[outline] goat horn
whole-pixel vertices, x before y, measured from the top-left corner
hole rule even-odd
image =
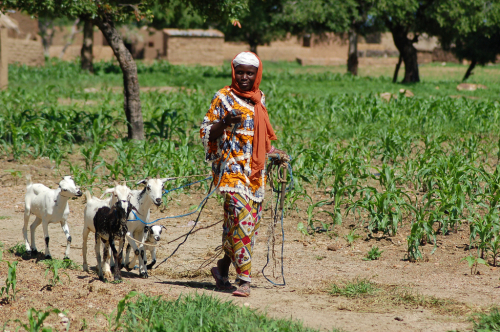
[[[118,186],[119,184],[117,180],[115,180],[113,181],[115,186]]]
[[[123,180],[122,185],[125,186],[126,186],[126,180]]]

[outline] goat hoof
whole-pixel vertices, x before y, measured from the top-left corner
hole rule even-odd
[[[51,255],[47,255],[46,254],[45,259],[49,260],[52,259]]]
[[[121,276],[114,276],[114,281],[121,281],[122,280]]]
[[[141,277],[145,279],[149,277],[148,273],[147,272],[143,272],[139,275],[141,275]]]
[[[99,276],[99,280],[103,282],[105,281],[104,277],[103,276]]]
[[[37,256],[38,252],[36,249],[34,249],[30,252],[32,256]]]
[[[68,256],[64,256],[63,260],[71,260]]]
[[[124,267],[128,273],[129,272],[133,269],[131,267],[130,269],[128,265],[124,265]]]
[[[155,263],[150,263],[152,264],[147,265],[147,269],[150,270],[153,268],[154,264]]]

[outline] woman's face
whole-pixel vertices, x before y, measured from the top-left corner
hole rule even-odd
[[[250,91],[252,88],[256,79],[257,73],[257,68],[251,65],[244,65],[242,64],[235,67],[235,78],[241,90],[246,91]]]

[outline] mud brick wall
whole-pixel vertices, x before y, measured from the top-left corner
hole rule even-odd
[[[165,54],[168,61],[173,64],[189,64],[212,65],[219,66],[223,64],[224,54],[223,55],[224,41],[224,37],[201,37],[169,36],[165,36]]]
[[[18,63],[27,65],[32,66],[42,66],[45,64],[45,60],[43,52],[43,48],[41,40],[26,40],[20,39],[8,38],[8,63],[11,64]]]

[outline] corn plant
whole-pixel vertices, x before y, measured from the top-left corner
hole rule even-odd
[[[19,324],[19,328],[23,328],[25,330],[29,332],[48,332],[53,330],[47,327],[43,327],[43,323],[48,317],[52,313],[58,314],[62,312],[61,310],[49,308],[44,311],[41,310],[39,311],[33,308],[30,308],[27,313],[28,319],[28,323],[23,323],[21,320],[17,319],[13,321]],[[69,330],[69,324],[67,328]]]
[[[3,286],[0,290],[0,297],[3,297],[4,293],[6,295],[8,300],[15,300],[16,298],[17,288],[16,290],[17,282],[17,266],[18,262],[16,261],[11,262],[7,261],[4,260],[3,262],[7,263],[8,267],[7,277],[5,281],[5,286]]]

